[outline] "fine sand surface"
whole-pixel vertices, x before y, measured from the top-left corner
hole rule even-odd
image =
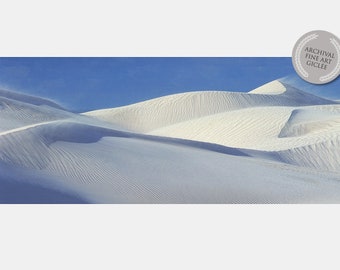
[[[166,96],[118,108],[106,109],[79,114],[69,112],[51,101],[11,92],[0,90],[0,203],[336,203],[340,202],[340,106],[338,102],[324,99],[304,92],[278,81],[274,81],[247,93],[216,91],[200,91]]]

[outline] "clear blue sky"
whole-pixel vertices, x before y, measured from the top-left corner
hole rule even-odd
[[[76,111],[83,111],[120,106],[170,94],[190,91],[205,90],[248,91],[273,80],[287,76],[286,80],[303,85],[308,88],[310,84],[305,84],[297,78],[289,57],[220,57],[216,58],[206,57],[106,57],[102,58],[82,57],[37,57],[2,57],[0,61],[0,87],[7,89],[31,94],[52,99],[67,108]]]

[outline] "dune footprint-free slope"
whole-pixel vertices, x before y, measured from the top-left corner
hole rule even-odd
[[[7,203],[303,203],[340,203],[340,106],[337,102],[312,95],[278,81],[274,81],[247,93],[216,91],[191,92],[162,97],[122,107],[93,111],[82,114],[73,113],[50,101],[41,98],[0,90],[0,203]]]

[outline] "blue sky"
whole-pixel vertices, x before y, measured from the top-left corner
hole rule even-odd
[[[27,93],[52,99],[67,108],[76,111],[82,111],[121,106],[165,95],[190,91],[206,90],[249,91],[270,81],[284,77],[287,82],[297,84],[311,92],[326,93],[322,90],[329,87],[328,92],[333,93],[334,87],[340,85],[339,79],[327,86],[320,87],[306,83],[297,77],[289,57],[172,57],[107,57],[101,58],[87,57],[4,57],[0,59],[0,87],[10,90]]]

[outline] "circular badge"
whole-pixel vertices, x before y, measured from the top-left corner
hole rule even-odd
[[[311,83],[318,84],[325,84],[332,81],[338,77],[340,73],[340,40],[334,35],[326,31],[316,30],[307,33],[300,38],[294,46],[292,58],[294,68],[301,78]]]

